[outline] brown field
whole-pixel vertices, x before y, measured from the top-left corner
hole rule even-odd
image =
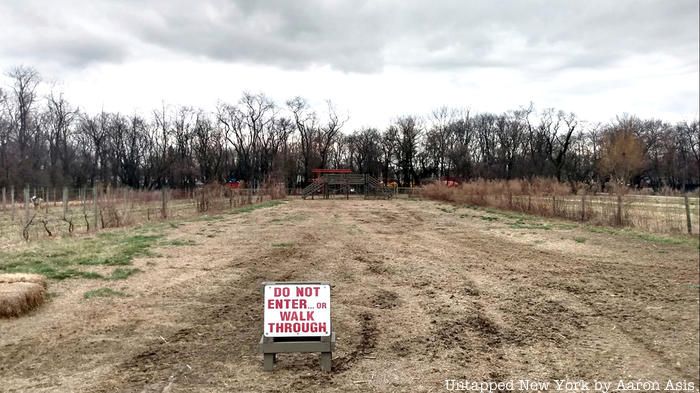
[[[155,246],[151,255],[135,258],[133,265],[141,271],[125,280],[111,283],[83,278],[49,281],[49,301],[23,318],[0,319],[0,390],[10,392],[249,392],[444,391],[444,379],[498,380],[523,379],[550,381],[555,379],[691,381],[699,387],[699,272],[698,247],[696,239],[647,236],[626,230],[602,229],[570,222],[481,209],[461,208],[438,202],[406,200],[289,200],[282,205],[209,220],[187,221],[165,232],[165,239],[186,245],[179,247]],[[333,324],[339,338],[331,375],[319,371],[317,355],[281,355],[276,372],[265,373],[256,346],[262,331],[261,281],[325,280],[333,284]],[[108,285],[121,296],[85,298],[86,292]]]

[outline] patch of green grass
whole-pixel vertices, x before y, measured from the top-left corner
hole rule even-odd
[[[635,238],[649,242],[660,244],[673,245],[690,245],[700,248],[700,244],[699,239],[695,236],[678,235],[678,236],[661,235],[638,231],[626,228],[620,228],[596,226],[587,226],[587,228],[590,232],[611,235],[620,235]]]
[[[134,274],[135,274],[142,271],[141,270],[137,268],[116,268],[107,279],[112,280],[121,280],[125,279]]]
[[[438,210],[440,210],[446,213],[450,213],[450,214],[455,212],[456,210],[456,208],[452,208],[452,209],[444,207],[438,207]]]
[[[679,238],[676,238],[656,235],[648,233],[636,232],[635,236],[643,240],[655,243],[662,244],[683,244],[687,243],[687,240]]]
[[[110,288],[103,287],[97,289],[91,290],[84,293],[84,298],[89,299],[97,297],[125,297],[129,296],[129,295],[121,291],[114,290]]]
[[[133,235],[120,240],[118,246],[119,250],[112,255],[94,257],[90,256],[82,257],[77,260],[77,264],[84,265],[106,265],[111,266],[130,265],[135,257],[142,256],[150,256],[149,248],[157,242],[162,236],[160,235]]]
[[[546,230],[550,230],[553,228],[549,225],[545,224],[531,224],[517,223],[513,223],[509,225],[511,229],[525,229]]]
[[[232,214],[249,213],[253,211],[258,209],[274,207],[285,203],[284,201],[278,200],[270,200],[264,202],[248,205],[242,207],[236,208],[229,212],[228,214]]]
[[[84,271],[72,268],[68,268],[54,264],[49,261],[31,260],[25,263],[25,262],[14,259],[0,268],[0,271],[11,273],[33,273],[43,275],[50,279],[61,280],[71,278],[77,278],[100,279],[104,277],[98,273],[89,271]]]
[[[585,243],[587,239],[584,237],[574,237],[573,240],[578,243]]]
[[[490,214],[500,216],[506,218],[515,220],[520,221],[530,220],[534,218],[534,216],[529,216],[513,212],[505,211],[492,208],[484,208],[484,211]]]
[[[97,265],[118,266],[130,265],[134,257],[150,255],[149,248],[157,242],[162,236],[143,229],[133,231],[117,231],[103,232],[93,237],[59,239],[51,241],[39,241],[31,244],[29,249],[18,251],[0,251],[0,272],[20,272],[41,274],[51,279],[61,280],[71,278],[104,279],[101,274],[76,268],[80,266],[93,266]]]
[[[92,266],[130,266],[134,258],[144,256],[154,256],[150,249],[160,243],[165,231],[171,230],[186,222],[201,220],[224,220],[224,215],[201,217],[183,221],[151,223],[124,230],[101,231],[96,236],[67,238],[32,242],[25,249],[5,251],[0,249],[0,272],[18,272],[42,274],[51,279],[60,280],[75,278],[118,280],[126,278],[140,270],[136,269],[117,268],[108,276],[82,269]],[[229,214],[246,213],[257,209],[277,206],[285,202],[274,200],[235,209]],[[194,241],[182,241],[172,240],[169,245],[194,245]],[[208,237],[215,237],[211,233]]]
[[[488,221],[496,221],[500,219],[496,216],[480,216],[481,220]]]
[[[294,243],[290,242],[282,242],[280,243],[272,243],[272,247],[275,248],[286,248],[293,247],[294,245]]]
[[[175,239],[169,241],[161,242],[160,245],[167,246],[190,246],[197,245],[197,244],[194,240],[188,239]]]
[[[523,229],[550,230],[553,228],[550,224],[531,221],[526,221],[522,218],[508,224],[511,229]]]

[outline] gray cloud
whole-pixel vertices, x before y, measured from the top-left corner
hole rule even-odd
[[[543,72],[571,68],[598,68],[635,56],[667,55],[693,65],[698,63],[698,0],[534,1],[468,1],[451,0],[428,2],[416,0],[357,1],[353,0],[281,0],[265,1],[189,0],[57,1],[52,2],[20,0],[0,6],[0,55],[18,58],[53,60],[67,67],[80,67],[93,62],[118,62],[149,50],[157,50],[217,60],[270,65],[301,70],[312,65],[327,65],[338,70],[354,72],[375,72],[389,65],[443,70],[477,67],[500,67]]]
[[[70,15],[80,15],[81,9],[77,7],[73,8],[68,3],[57,8],[57,4],[36,4],[20,2],[16,4],[10,3],[0,4],[0,40],[0,55],[25,63],[58,65],[68,68],[80,68],[94,62],[120,62],[128,56],[128,44],[109,31],[103,31],[94,21],[91,28],[82,18],[75,18]]]

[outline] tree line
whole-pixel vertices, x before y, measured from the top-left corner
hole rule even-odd
[[[284,183],[289,187],[303,186],[311,180],[314,168],[350,168],[402,186],[416,185],[436,179],[458,180],[551,177],[574,184],[604,185],[611,182],[642,187],[687,188],[700,185],[700,132],[697,119],[673,123],[624,115],[609,123],[585,123],[574,114],[554,109],[536,110],[532,104],[502,113],[474,113],[467,109],[439,108],[424,116],[411,115],[399,116],[384,129],[369,128],[346,130],[347,117],[340,114],[329,100],[323,111],[315,111],[304,98],[295,97],[280,105],[264,94],[243,93],[237,103],[220,103],[213,112],[190,107],[161,107],[146,115],[109,112],[85,113],[57,92],[39,95],[40,75],[31,67],[17,67],[8,72],[9,84],[0,89],[0,187],[32,185],[80,187],[99,183],[139,188],[192,187],[207,183],[242,180],[255,187],[267,182]]]

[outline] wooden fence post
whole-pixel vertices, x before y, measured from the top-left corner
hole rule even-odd
[[[512,210],[513,208],[513,196],[511,192],[510,191],[508,195],[509,201],[509,209]]]
[[[2,189],[2,211],[4,212],[6,209],[6,189],[4,186]]]
[[[581,198],[581,221],[585,221],[585,193]]]
[[[622,195],[618,195],[617,198],[617,214],[616,221],[617,219],[617,224],[621,226],[623,224],[622,209]]]
[[[85,221],[86,225],[86,231],[90,231],[90,225],[87,216],[86,198],[85,193],[86,193],[85,188],[80,188],[82,189],[78,189],[80,203],[82,208],[83,217]]]
[[[24,193],[24,219],[21,226],[22,230],[20,235],[26,240],[28,240],[28,229],[30,217],[29,208],[30,192],[30,188],[27,186],[25,186]]]
[[[94,215],[93,220],[93,228],[95,232],[98,230],[98,218],[99,212],[97,200],[98,200],[97,195],[97,187],[93,185],[93,211]]]
[[[11,186],[11,218],[12,222],[14,222],[16,213],[15,200],[15,190],[14,186]]]
[[[29,214],[29,209],[30,191],[29,187],[25,187],[24,192],[24,213],[25,217],[24,224],[22,224],[26,226],[29,220],[30,212]]]
[[[552,197],[552,212],[553,216],[556,216],[556,197],[554,194]]]
[[[167,193],[165,187],[161,188],[161,200],[162,204],[161,209],[161,218],[163,219],[167,219]]]
[[[48,188],[44,187],[44,201],[45,213],[48,213],[49,209],[49,203],[50,203],[49,199]]]
[[[688,234],[692,234],[692,225],[690,209],[689,199],[688,195],[684,195],[684,199],[686,216],[687,230]]]
[[[63,219],[66,219],[67,214],[68,202],[68,189],[67,187],[63,187],[63,193],[62,197],[63,207]]]

